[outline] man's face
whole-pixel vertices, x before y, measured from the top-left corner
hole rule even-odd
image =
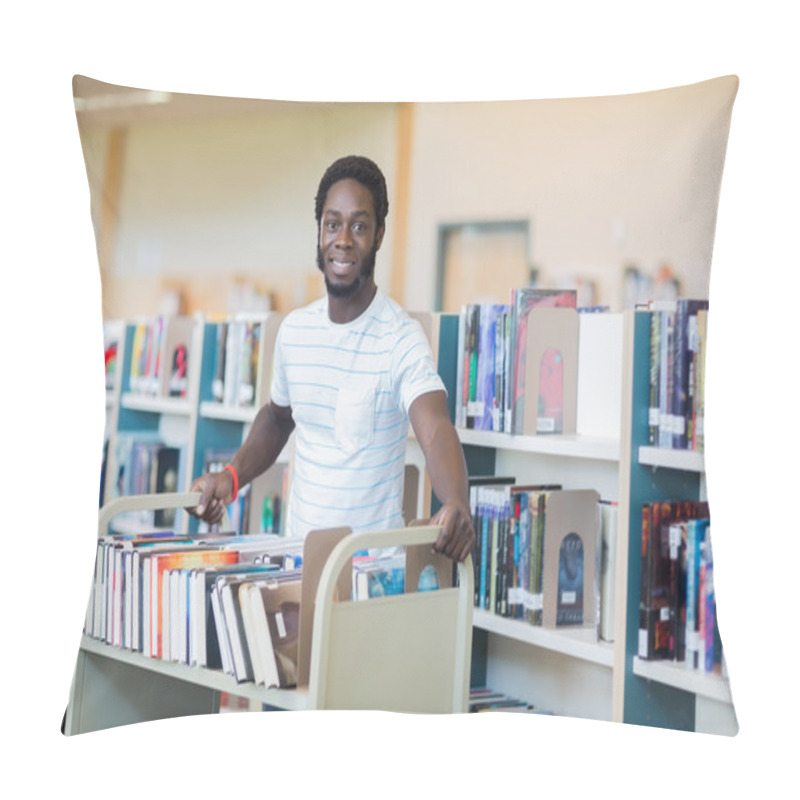
[[[364,185],[352,179],[343,179],[332,185],[328,191],[321,215],[317,258],[319,268],[323,273],[328,293],[335,297],[347,298],[355,296],[363,286],[372,285],[376,254],[382,241],[384,229],[377,226],[372,195]]]

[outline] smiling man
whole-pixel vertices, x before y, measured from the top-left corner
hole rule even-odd
[[[217,522],[233,496],[243,486],[272,465],[292,432],[296,432],[294,470],[287,513],[287,534],[303,536],[310,530],[346,525],[357,531],[402,528],[403,483],[409,422],[424,453],[433,489],[442,504],[431,523],[443,527],[434,549],[462,562],[471,551],[475,537],[471,522],[465,462],[459,440],[447,412],[445,391],[421,326],[377,287],[374,276],[376,256],[384,237],[388,202],[385,178],[375,163],[365,157],[348,156],[333,163],[323,175],[316,198],[317,262],[325,280],[326,296],[306,307],[289,313],[280,327],[275,346],[270,401],[259,410],[245,442],[223,472],[200,477],[191,488],[202,495],[194,514],[210,522]]]

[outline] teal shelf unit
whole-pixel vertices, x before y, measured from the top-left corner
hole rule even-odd
[[[204,454],[209,450],[235,450],[242,445],[243,437],[243,421],[236,419],[226,419],[207,415],[203,413],[204,404],[213,402],[212,386],[216,357],[216,336],[219,323],[206,321],[203,324],[201,362],[201,369],[198,388],[199,410],[195,432],[195,441],[194,456],[191,466],[192,481],[204,473]],[[196,534],[198,527],[198,519],[191,517],[189,523],[189,531]]]
[[[627,723],[689,731],[695,730],[696,694],[636,675],[633,666],[638,649],[639,611],[641,581],[642,508],[645,503],[669,500],[696,500],[701,498],[700,473],[681,469],[640,464],[639,449],[648,445],[650,338],[651,311],[633,312],[631,425],[629,447],[623,446],[623,458],[628,459],[630,468],[628,516],[627,591],[625,639],[624,711],[622,720]]]

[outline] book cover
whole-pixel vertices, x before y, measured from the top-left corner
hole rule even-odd
[[[698,313],[697,320],[698,338],[696,360],[695,403],[693,413],[693,449],[703,453],[704,447],[704,421],[705,399],[705,364],[708,310],[701,309]]]
[[[509,308],[505,305],[485,303],[480,305],[479,316],[477,365],[474,416],[473,427],[477,430],[492,431],[494,426],[494,412],[496,396],[496,336],[498,317]]]
[[[151,493],[173,493],[177,491],[179,479],[180,448],[165,445],[158,448],[155,454],[155,468],[154,483]],[[175,526],[177,509],[157,509],[153,512],[154,516],[153,522],[156,528],[169,528]]]
[[[162,627],[162,606],[163,602],[162,585],[162,578],[164,570],[191,566],[195,567],[227,563],[235,563],[238,559],[238,552],[234,550],[227,550],[204,548],[188,548],[182,551],[154,553],[149,557],[150,577],[150,620],[151,653],[154,657],[163,658]]]
[[[676,302],[674,330],[674,373],[673,398],[673,447],[679,449],[687,449],[691,440],[692,412],[689,399],[691,367],[694,356],[697,350],[697,315],[700,310],[708,310],[708,300],[679,298]]]
[[[597,628],[598,620],[600,534],[597,509],[599,497],[595,490],[568,490],[543,493],[546,497],[544,512],[546,519],[543,527],[542,568],[542,605],[541,624],[549,628],[575,626]]]
[[[700,519],[690,520],[687,529],[687,559],[686,582],[686,659],[688,666],[696,669],[701,666],[699,662],[700,649],[698,640],[699,632],[699,614],[700,606],[699,597],[701,556],[706,537],[709,519]]]
[[[649,399],[648,422],[648,441],[651,446],[657,446],[659,440],[660,408],[660,358],[661,352],[660,345],[661,317],[659,313],[651,312],[650,317],[650,349],[649,372]]]
[[[460,310],[458,320],[456,359],[455,407],[454,424],[457,428],[466,428],[466,415],[465,400],[466,396],[465,377],[465,364],[467,313],[467,306],[463,305]]]
[[[480,305],[472,304],[467,307],[467,322],[465,362],[466,414],[466,426],[469,430],[474,428],[477,411],[478,362],[479,342]]]
[[[298,667],[301,588],[301,581],[299,580],[284,582],[267,582],[261,586],[262,607],[269,635],[268,639],[260,638],[265,644],[269,643],[265,666],[271,665],[270,669],[265,670],[264,684],[268,687],[289,688],[297,686],[299,675]]]
[[[215,338],[215,345],[214,363],[212,373],[212,377],[211,394],[214,401],[220,403],[224,403],[225,391],[225,385],[226,363],[228,324],[227,322],[222,322],[216,325]]]
[[[353,558],[352,600],[365,600],[371,598],[403,594],[404,590],[405,570],[405,556],[402,552],[398,554],[380,555],[366,555]]]
[[[195,654],[193,663],[198,666],[206,666],[210,668],[222,668],[219,636],[213,611],[212,598],[217,577],[225,574],[238,576],[253,575],[262,576],[278,570],[279,566],[272,564],[246,564],[237,563],[195,570],[194,579],[196,586],[191,615],[191,649]]]
[[[571,532],[560,543],[558,559],[558,579],[556,609],[556,625],[583,625],[584,550],[583,541],[577,533]]]
[[[562,355],[558,349],[548,348],[544,353],[540,366],[537,426],[537,433],[561,433],[563,429],[564,381],[564,367]]]
[[[601,500],[599,506],[600,520],[602,535],[600,606],[600,616],[599,635],[602,640],[609,642],[614,642],[615,614],[615,595],[616,537],[618,521],[618,502]]]
[[[511,367],[513,371],[512,405],[512,432],[518,434],[523,433],[526,356],[528,315],[534,307],[558,307],[577,308],[577,292],[573,290],[558,290],[538,289],[531,286],[512,289],[512,299],[510,311],[512,315],[511,332]]]

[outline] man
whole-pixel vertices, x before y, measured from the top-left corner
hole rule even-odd
[[[286,316],[276,339],[270,401],[259,410],[247,438],[224,471],[197,479],[191,491],[201,491],[201,499],[193,514],[212,523],[220,520],[225,506],[241,487],[272,465],[292,432],[296,431],[294,471],[288,506],[287,534],[304,536],[311,529],[347,525],[356,530],[403,528],[402,503],[405,456],[409,421],[424,454],[432,486],[442,505],[430,522],[443,528],[433,549],[462,562],[471,551],[475,537],[471,522],[465,461],[459,440],[447,412],[445,391],[421,326],[378,289],[374,277],[375,258],[383,240],[388,203],[385,179],[379,168],[368,158],[349,156],[332,163],[320,181],[315,211],[318,230],[317,261],[325,281],[327,296]]]

